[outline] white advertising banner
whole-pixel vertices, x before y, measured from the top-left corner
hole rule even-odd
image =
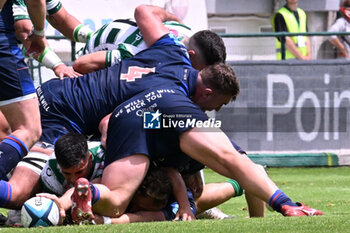
[[[126,1],[122,0],[73,0],[75,1],[67,0],[61,0],[63,6],[67,9],[69,13],[73,15],[81,21],[84,25],[89,25],[92,30],[95,30],[99,28],[104,24],[117,19],[133,18],[135,7],[141,4],[147,4],[160,6],[175,14],[179,17],[190,27],[195,31],[206,29],[208,25],[207,19],[206,2],[205,0],[130,0]],[[47,35],[58,35],[60,34],[48,25],[47,30]]]

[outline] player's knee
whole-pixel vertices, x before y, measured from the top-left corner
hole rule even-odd
[[[24,129],[28,132],[27,133],[28,137],[31,143],[33,144],[38,141],[41,135],[42,131],[41,124],[37,122],[34,122],[29,126]]]

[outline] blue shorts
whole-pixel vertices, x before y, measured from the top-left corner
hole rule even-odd
[[[36,91],[31,77],[29,73],[29,69],[24,60],[21,50],[17,47],[17,43],[13,34],[0,32],[0,106],[36,97]]]

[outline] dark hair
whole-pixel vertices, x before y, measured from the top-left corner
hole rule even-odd
[[[341,5],[343,7],[350,7],[350,1],[348,0],[344,0]]]
[[[154,204],[157,205],[165,205],[168,201],[169,198],[172,193],[172,186],[168,177],[162,168],[150,168],[148,172],[140,186],[137,191],[137,195],[138,194],[145,196],[148,196],[154,199]]]
[[[81,134],[73,132],[71,132],[67,134],[60,137],[57,141],[55,145],[55,153],[56,159],[60,167],[65,168],[69,168],[78,164],[81,160],[86,158],[89,154],[87,142],[87,140],[85,136]]]
[[[231,94],[232,96],[231,101],[235,100],[238,95],[240,91],[240,88],[238,80],[235,73],[231,67],[230,66],[223,63],[219,63],[212,65],[205,68],[201,71],[200,72],[201,77],[202,77],[203,84],[223,94]]]
[[[187,49],[192,49],[196,51],[197,53],[199,50],[200,55],[204,58],[205,65],[211,65],[218,62],[225,62],[226,58],[226,48],[223,40],[220,36],[213,32],[209,30],[201,30],[203,31],[199,31],[192,36],[191,37],[189,43],[189,48]]]

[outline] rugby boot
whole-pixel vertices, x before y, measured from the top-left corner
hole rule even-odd
[[[79,178],[75,183],[75,188],[73,193],[71,197],[72,203],[72,219],[75,224],[88,224],[93,222],[94,216],[92,210],[91,200],[92,196],[90,188],[90,184],[88,180],[84,178]]]
[[[322,211],[306,206],[305,206],[303,202],[302,204],[297,202],[296,204],[299,206],[295,206],[283,205],[281,209],[281,213],[285,216],[310,216],[323,215]]]

